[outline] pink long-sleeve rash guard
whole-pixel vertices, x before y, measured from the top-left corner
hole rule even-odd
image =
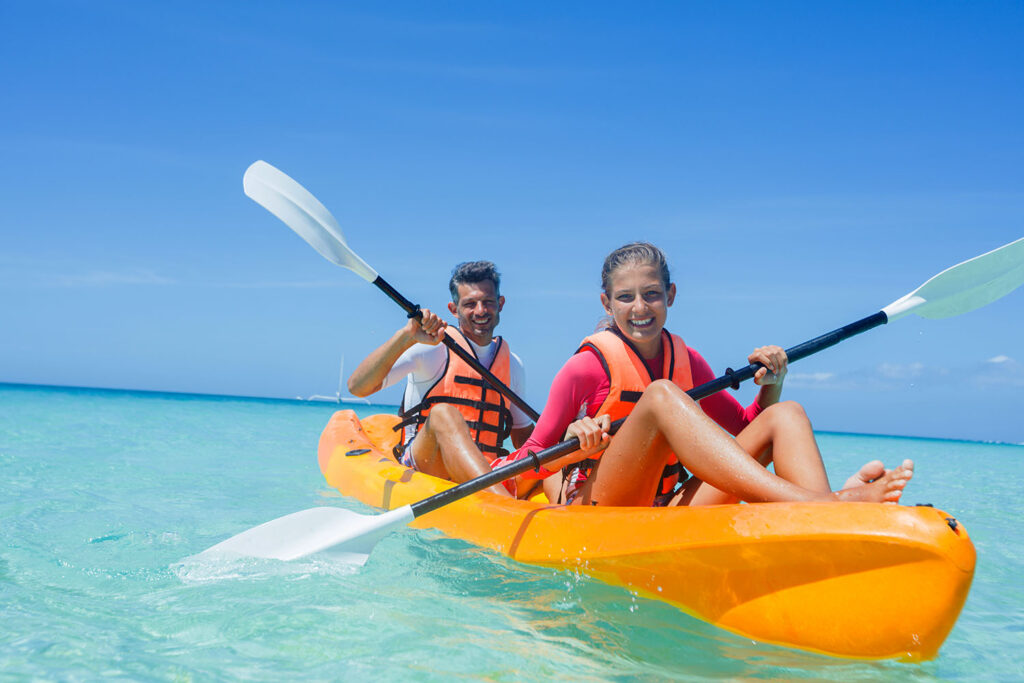
[[[559,371],[553,381],[544,410],[528,441],[516,452],[507,457],[505,461],[515,460],[529,452],[536,453],[561,441],[571,423],[585,415],[594,417],[610,390],[610,382],[597,355],[586,347],[583,352],[573,355]],[[720,392],[701,400],[700,405],[704,412],[725,430],[735,436],[763,410],[756,398],[746,409],[730,394]],[[694,387],[716,378],[710,366],[698,352],[688,347],[691,371]],[[645,362],[656,380],[661,377],[664,358],[660,355]]]

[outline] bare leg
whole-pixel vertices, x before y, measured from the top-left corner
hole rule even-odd
[[[736,441],[743,450],[756,457],[761,466],[766,467],[774,460],[776,475],[801,487],[816,492],[831,492],[826,472],[809,419],[801,406],[797,402],[785,401],[771,406],[763,411],[736,437]],[[738,502],[738,498],[722,491],[706,483],[699,485],[694,481],[686,487],[679,502],[692,505],[712,505]]]
[[[912,474],[912,463],[892,471],[876,482],[835,494],[828,491],[826,478],[825,490],[809,489],[771,474],[736,441],[726,434],[704,414],[692,399],[670,382],[659,380],[648,387],[636,407],[603,454],[576,500],[584,504],[595,502],[607,505],[650,505],[668,453],[674,451],[682,464],[701,480],[724,492],[748,502],[797,501],[873,500],[877,502],[896,500]],[[751,446],[758,452],[764,449],[764,442],[754,438],[756,432],[751,435]],[[820,466],[820,458],[815,445],[814,454]]]
[[[787,401],[768,407],[737,436],[737,440],[750,454],[756,454],[765,442],[768,444],[757,458],[766,467],[772,462],[774,452],[779,454],[774,459],[776,475],[809,489],[819,491],[831,491],[826,470],[820,454],[810,421],[802,407],[797,402]],[[881,460],[873,460],[865,464],[845,482],[842,488],[847,489],[873,482],[887,473]]]
[[[419,471],[441,478],[462,482],[491,472],[490,462],[480,451],[469,435],[469,429],[463,417],[455,407],[447,404],[439,404],[432,408],[426,421],[418,431],[412,445],[412,453]],[[486,489],[499,495],[510,496],[508,490],[500,483]]]

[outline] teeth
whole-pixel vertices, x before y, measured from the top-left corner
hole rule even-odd
[[[650,318],[642,320],[633,320],[629,322],[635,327],[644,327],[648,326],[653,323],[654,318]]]

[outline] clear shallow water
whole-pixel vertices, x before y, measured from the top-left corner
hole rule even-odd
[[[203,564],[189,557],[236,532],[290,512],[327,503],[368,510],[326,488],[314,458],[319,434],[336,405],[198,396],[0,385],[0,672],[13,678],[167,680],[389,680],[414,679],[572,680],[745,678],[869,680],[892,676],[920,680],[974,679],[1012,680],[1024,678],[1024,501],[1024,446],[833,434],[819,436],[836,485],[866,460],[915,458],[917,473],[905,501],[934,503],[965,523],[979,552],[978,570],[966,608],[937,660],[921,664],[847,662],[754,643],[706,625],[672,608],[569,572],[531,567],[434,533],[404,529],[380,542],[367,565],[357,571],[315,559],[289,563],[267,561]],[[381,410],[359,406],[360,415]]]

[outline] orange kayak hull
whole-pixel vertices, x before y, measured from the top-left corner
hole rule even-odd
[[[754,640],[849,658],[925,660],[934,657],[955,623],[968,594],[975,567],[975,549],[963,525],[939,509],[867,503],[779,503],[704,507],[646,508],[562,506],[539,501],[518,501],[481,491],[421,516],[412,525],[431,528],[529,564],[576,570],[600,580],[673,605],[695,617]],[[320,438],[318,458],[328,485],[375,508],[391,509],[416,502],[451,487],[453,483],[404,468],[392,456],[394,415],[379,415],[360,420],[351,409],[335,413]]]

